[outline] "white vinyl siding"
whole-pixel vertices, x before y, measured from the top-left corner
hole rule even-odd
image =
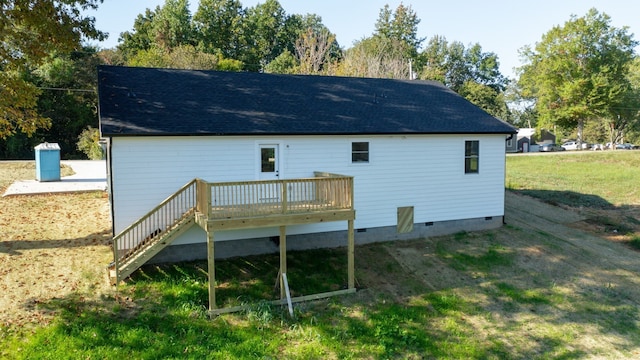
[[[408,135],[404,136],[336,136],[228,137],[125,137],[112,139],[112,163],[115,231],[119,232],[195,177],[210,181],[256,180],[256,144],[262,141],[280,143],[281,179],[313,176],[314,170],[354,176],[355,190],[356,228],[367,228],[397,225],[397,207],[414,206],[414,222],[420,223],[504,215],[505,135],[476,135],[472,137],[456,135]],[[465,140],[479,140],[479,152],[482,157],[482,172],[467,177],[461,169],[465,156]],[[346,229],[346,222],[334,222],[289,227],[288,234],[340,230]],[[217,240],[271,236],[278,235],[276,228],[215,234]],[[369,142],[370,162],[366,167],[352,162],[352,142]],[[178,243],[205,241],[204,231],[192,229]]]

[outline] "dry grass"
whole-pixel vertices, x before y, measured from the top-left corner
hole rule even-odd
[[[24,326],[29,323],[44,323],[53,315],[36,309],[38,303],[72,294],[92,298],[109,291],[104,268],[111,258],[109,243],[110,237],[110,219],[108,201],[103,192],[77,194],[16,196],[0,198],[0,324]],[[34,162],[4,162],[0,169],[0,193],[15,180],[34,178],[35,168]],[[62,176],[73,174],[71,168],[63,167]]]
[[[34,179],[36,176],[36,166],[34,161],[5,161],[1,162],[0,171],[0,194],[2,194],[10,184],[17,180],[23,180]],[[73,175],[74,173],[70,167],[63,164],[61,166],[61,177]]]

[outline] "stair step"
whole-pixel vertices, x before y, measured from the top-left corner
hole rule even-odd
[[[143,242],[130,250],[124,255],[123,255],[118,263],[118,270],[115,266],[115,262],[111,263],[108,268],[109,272],[109,276],[113,285],[116,281],[117,271],[121,274],[120,279],[128,276],[145,263],[156,254],[171,243],[174,237],[181,233],[184,229],[188,229],[191,225],[195,224],[195,216],[193,212],[189,212],[165,231],[155,231],[152,236],[145,238]]]

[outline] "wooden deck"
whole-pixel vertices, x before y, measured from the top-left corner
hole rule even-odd
[[[324,173],[317,173],[315,178],[263,181],[209,183],[198,180],[199,195],[197,206],[198,212],[197,223],[207,231],[254,228],[272,226],[283,226],[330,221],[352,220],[356,217],[353,207],[353,179],[350,177]]]
[[[198,179],[194,179],[113,238],[114,262],[108,266],[109,277],[114,284],[125,278],[169,244],[195,223],[207,232],[207,248],[209,287],[209,308],[212,315],[230,310],[217,309],[215,297],[215,242],[214,235],[216,231],[269,227],[279,227],[280,237],[280,264],[279,279],[282,299],[288,294],[286,252],[286,227],[291,225],[338,221],[348,221],[348,289],[294,299],[287,297],[288,303],[307,300],[317,296],[331,296],[355,291],[354,262],[354,224],[355,214],[353,198],[353,177],[316,172],[315,177],[267,181],[252,181],[211,183]]]

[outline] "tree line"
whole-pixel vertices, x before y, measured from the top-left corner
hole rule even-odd
[[[593,9],[582,17],[572,16],[564,25],[555,27],[543,35],[541,41],[520,51],[525,63],[518,70],[518,79],[508,79],[500,73],[498,55],[482,49],[479,43],[466,45],[437,35],[428,38],[419,36],[417,27],[421,20],[411,6],[401,4],[394,8],[387,5],[380,9],[373,33],[344,48],[317,14],[288,14],[277,0],[266,0],[256,6],[245,8],[239,0],[201,0],[192,15],[188,0],[170,0],[137,16],[131,30],[120,34],[117,47],[110,49],[98,49],[86,45],[86,40],[101,40],[107,35],[96,29],[94,19],[81,15],[80,9],[98,7],[102,0],[53,1],[49,0],[12,0],[2,5],[0,30],[11,26],[12,31],[0,31],[4,46],[0,48],[0,158],[32,158],[33,145],[43,141],[59,141],[67,157],[78,157],[95,150],[88,146],[97,139],[97,110],[95,66],[99,64],[232,71],[258,71],[272,73],[433,80],[439,81],[491,114],[517,126],[549,129],[561,137],[573,137],[598,142],[617,142],[637,138],[640,82],[640,62],[633,50],[637,44],[626,28],[614,28],[608,16]]]

